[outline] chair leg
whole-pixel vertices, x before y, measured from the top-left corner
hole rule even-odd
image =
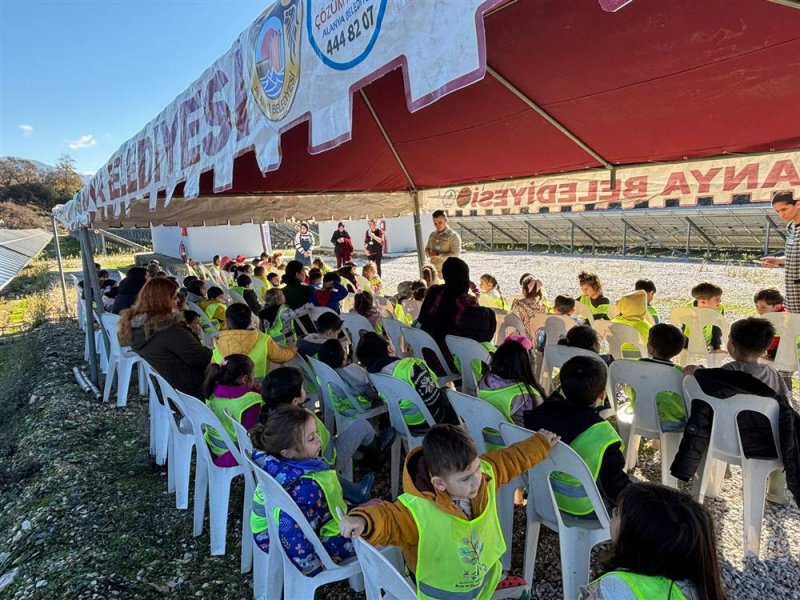
[[[758,558],[760,550],[760,541],[764,510],[767,478],[772,466],[766,461],[744,459],[742,466],[743,486],[743,502],[744,522],[743,539],[744,553]]]
[[[117,365],[118,378],[117,381],[117,406],[122,407],[126,406],[129,387],[132,374],[133,364],[132,362],[123,358],[120,358]]]
[[[225,555],[229,501],[231,484],[231,477],[226,473],[219,472],[216,468],[210,466],[209,483],[209,516],[211,547],[211,556]]]
[[[628,436],[625,459],[625,470],[629,473],[634,470],[637,462],[639,448],[641,439],[640,435],[635,434],[634,426],[633,422],[630,426],[630,431]]]
[[[138,387],[139,395],[145,396],[148,392],[148,385],[145,371],[143,363],[140,361],[136,361],[137,372],[138,380]]]
[[[533,585],[533,580],[538,543],[541,526],[541,522],[528,520],[526,530],[524,558],[524,579],[529,585]],[[529,496],[529,502],[531,501]]]
[[[661,457],[661,479],[662,485],[668,486],[677,489],[677,479],[671,475],[670,468],[677,452],[681,437],[667,432],[660,435]]]
[[[565,528],[559,532],[563,588],[564,598],[578,598],[581,586],[588,585],[591,554],[592,547],[589,536],[577,530],[569,528]]]
[[[103,392],[103,402],[108,402],[110,398],[112,388],[115,376],[116,375],[119,380],[118,368],[118,362],[112,362],[108,367],[106,374]],[[119,381],[117,383],[119,388]]]
[[[200,456],[200,452],[198,449],[195,470],[194,501],[193,535],[196,537],[202,534],[203,530],[203,524],[209,485],[208,468],[205,464],[205,462]]]
[[[167,461],[168,467],[172,463],[174,476],[173,478],[176,497],[176,509],[183,510],[188,509],[190,480],[191,474],[191,458],[193,447],[193,440],[187,440],[173,436],[175,440]],[[202,532],[202,522],[205,509],[205,490],[201,493],[200,533]],[[196,467],[195,484],[195,512],[197,509],[197,469]],[[205,469],[203,464],[199,462],[200,471]]]
[[[503,535],[506,545],[506,550],[501,559],[504,572],[510,570],[511,566],[512,532],[513,527],[514,505],[514,494],[519,482],[515,480],[505,485],[498,490],[497,499],[497,509]]]
[[[241,550],[240,571],[244,574],[250,572],[254,562],[254,553],[256,550],[250,526],[250,516],[254,491],[254,486],[250,483],[252,476],[250,473],[244,473],[245,483],[243,506],[242,511],[242,539]]]

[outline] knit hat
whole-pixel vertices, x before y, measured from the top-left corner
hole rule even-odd
[[[491,341],[495,336],[497,322],[495,313],[489,307],[475,306],[469,306],[464,309],[459,325],[458,331],[458,335],[480,342]]]
[[[643,319],[647,312],[647,293],[643,290],[639,290],[629,293],[618,299],[615,305],[619,313],[620,317],[632,319]]]

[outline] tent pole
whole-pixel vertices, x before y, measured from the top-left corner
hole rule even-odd
[[[422,237],[421,217],[420,212],[419,193],[415,190],[413,194],[414,206],[414,228],[416,241],[417,251],[418,266],[420,278],[422,277],[422,273],[425,262],[424,247]]]
[[[86,321],[86,342],[88,346],[88,352],[89,374],[91,380],[95,385],[99,385],[98,362],[94,332],[94,320],[92,317],[92,301],[93,291],[90,279],[86,247],[87,245],[85,238],[81,231],[79,238],[83,270],[83,284],[84,314]]]
[[[101,316],[103,312],[102,296],[100,288],[98,275],[94,265],[94,258],[90,241],[88,228],[82,227],[80,230],[80,234],[84,239],[86,243],[87,253],[87,265],[89,269],[89,279],[92,289],[94,301],[93,306],[94,311],[101,325],[100,327],[101,337],[104,343],[106,351],[110,352],[110,341],[105,330],[102,326]],[[84,282],[84,290],[86,285]]]
[[[66,315],[69,309],[66,292],[66,288],[60,246],[56,224],[55,217],[51,215],[51,221],[57,261],[59,272],[60,283],[65,312]]]

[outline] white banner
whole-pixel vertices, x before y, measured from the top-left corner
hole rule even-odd
[[[473,215],[535,213],[545,208],[550,212],[557,212],[566,207],[575,212],[591,209],[598,210],[613,208],[629,209],[646,202],[648,208],[696,206],[700,204],[726,205],[737,202],[735,196],[748,195],[750,203],[769,202],[776,191],[793,190],[796,198],[800,193],[800,152],[790,152],[704,160],[684,163],[622,168],[616,170],[616,184],[613,188],[609,172],[597,170],[421,191],[421,209],[426,212],[443,209],[453,214]]]

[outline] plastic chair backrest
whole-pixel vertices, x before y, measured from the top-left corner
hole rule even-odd
[[[382,600],[386,599],[399,600],[417,600],[416,592],[402,574],[392,565],[390,561],[375,548],[363,539],[359,538],[354,541],[355,550],[364,575],[365,590],[367,600]]]
[[[785,312],[773,312],[759,316],[768,320],[772,323],[776,330],[776,335],[781,338],[776,351],[775,361],[771,364],[777,370],[793,372],[800,370],[800,365],[798,361],[800,358],[798,351],[797,339],[800,335],[800,314]]]
[[[383,296],[379,295],[375,295],[374,298],[375,305],[378,309],[381,315],[381,318],[390,317],[390,318],[394,317],[394,307],[389,299]]]
[[[321,397],[318,390],[319,384],[315,373],[306,360],[302,355],[296,354],[291,360],[279,366],[288,367],[294,367],[300,369],[303,375],[306,393],[309,399],[316,401],[320,401]]]
[[[585,462],[573,449],[563,442],[558,442],[550,451],[546,459],[538,463],[528,471],[528,508],[546,522],[557,523],[559,530],[568,526],[581,526],[582,522],[588,526],[592,524],[593,519],[569,519],[570,523],[565,525],[564,516],[559,509],[553,492],[550,477],[551,473],[558,472],[570,475],[580,483],[592,505],[597,520],[602,528],[608,529],[610,524],[608,512],[589,469]],[[517,425],[504,422],[500,424],[499,429],[504,441],[508,445],[527,439],[533,432]]]
[[[507,336],[512,334],[512,330],[516,331],[519,335],[528,336],[528,331],[519,316],[515,313],[509,311],[503,318],[498,327],[495,339],[495,344],[499,345],[504,341]],[[538,329],[544,326],[544,323],[547,317],[546,313],[536,314],[530,325],[530,337],[535,336]]]
[[[398,356],[401,356],[403,349],[403,343],[402,328],[406,325],[395,318],[382,317],[381,321],[383,325],[384,331],[390,338]]]
[[[422,436],[416,436],[410,432],[408,425],[403,417],[399,402],[405,400],[413,403],[423,416],[428,426],[433,426],[435,422],[428,409],[414,388],[404,381],[396,377],[382,373],[371,373],[368,377],[377,391],[388,407],[392,427],[398,432],[405,436],[407,441],[407,446],[409,450],[420,445],[422,440]]]
[[[308,309],[308,314],[312,321],[316,322],[322,314],[326,313],[330,313],[338,315],[335,311],[327,307],[313,306]]]
[[[576,301],[575,306],[575,314],[580,317],[586,320],[587,324],[593,326],[595,322],[594,315],[590,307],[585,304],[581,302]]]
[[[606,363],[595,352],[584,349],[555,344],[546,346],[544,353],[542,373],[541,372],[540,383],[548,394],[553,391],[553,369],[560,369],[567,360],[576,356],[584,356],[596,359],[607,369]]]
[[[253,446],[248,432],[241,423],[231,415],[228,409],[224,409],[223,412],[226,416],[232,425],[237,437],[236,442],[240,452],[243,456],[252,454]]]
[[[594,320],[591,326],[602,340],[608,337],[612,323],[608,320],[602,319]]]
[[[566,317],[562,315],[551,315],[546,318],[543,328],[546,336],[545,346],[549,346],[558,343],[559,339],[570,329],[576,325],[575,321],[569,317]]]
[[[609,345],[610,352],[616,361],[627,358],[631,358],[635,359],[649,357],[647,349],[638,331],[633,327],[629,325],[621,323],[611,323],[606,339]],[[623,351],[622,346],[625,344],[635,346],[640,356],[631,356],[631,354],[635,354],[636,350],[631,351],[627,350]]]
[[[187,304],[192,311],[199,315],[201,324],[203,330],[209,332],[216,331],[216,328],[209,317],[207,315],[197,304],[192,302],[188,302]]]
[[[462,388],[465,393],[476,395],[478,382],[472,368],[472,364],[474,360],[479,360],[484,363],[489,364],[491,358],[487,349],[475,340],[458,336],[448,335],[444,339],[452,355],[458,359],[461,366]]]
[[[715,309],[694,307],[676,307],[670,313],[670,322],[674,325],[684,325],[688,327],[688,346],[687,350],[689,358],[706,356],[708,352],[703,328],[708,325],[716,325],[721,329],[723,336],[722,345],[724,349],[730,327],[724,316]]]
[[[350,312],[348,313],[342,313],[340,316],[353,349],[356,349],[362,333],[376,331],[368,319],[359,313]]]
[[[439,347],[435,340],[425,331],[419,328],[403,327],[401,330],[406,343],[410,349],[413,356],[425,360],[424,351],[428,350],[434,354],[445,372],[445,377],[452,377],[457,375],[452,372]]]
[[[110,344],[110,357],[119,357],[121,354],[121,349],[117,333],[117,328],[120,317],[115,314],[106,312],[101,315],[101,323],[107,334]]]
[[[609,368],[609,387],[615,395],[620,386],[631,386],[635,394],[635,404],[634,413],[636,429],[658,437],[661,431],[656,404],[656,394],[667,391],[674,392],[683,397],[683,385],[684,373],[673,366],[644,361],[623,360],[613,362]]]
[[[242,295],[235,291],[229,289],[227,292],[229,295],[233,304],[247,304]]]
[[[339,418],[347,419],[346,415],[342,415],[337,411],[330,393],[330,387],[342,398],[347,397],[354,410],[359,413],[364,412],[360,403],[347,392],[347,387],[339,374],[328,365],[312,357],[308,357],[307,360],[316,376],[319,383],[320,391],[323,400],[325,412],[330,411]]]
[[[265,507],[265,511],[268,516],[273,515],[279,510],[294,520],[306,539],[312,546],[326,569],[332,570],[338,567],[320,541],[319,537],[297,505],[282,486],[270,475],[254,462],[250,455],[245,455],[244,460],[248,462],[263,493]],[[278,520],[274,518],[267,518],[270,540],[279,540]],[[280,549],[284,561],[290,561],[281,542],[273,545]]]
[[[237,446],[230,437],[217,416],[201,400],[177,390],[178,404],[191,423],[195,439],[195,443],[198,453],[202,453],[208,461],[212,463],[212,455],[203,435],[209,426],[214,428],[220,439],[231,453],[239,465],[242,465],[243,459]]]
[[[451,406],[464,423],[469,434],[473,439],[480,455],[487,451],[483,433],[484,428],[498,430],[500,423],[508,422],[503,414],[494,406],[482,399],[452,390],[446,390]]]
[[[693,400],[702,400],[710,406],[714,413],[709,444],[709,451],[713,450],[716,455],[725,457],[724,461],[734,464],[741,464],[745,457],[741,441],[741,436],[738,424],[738,415],[744,411],[750,411],[762,414],[769,419],[772,431],[774,445],[779,439],[778,422],[779,406],[777,401],[771,398],[747,394],[740,394],[722,399],[711,396],[704,392],[694,376],[686,376],[683,383],[686,404],[690,407]]]

